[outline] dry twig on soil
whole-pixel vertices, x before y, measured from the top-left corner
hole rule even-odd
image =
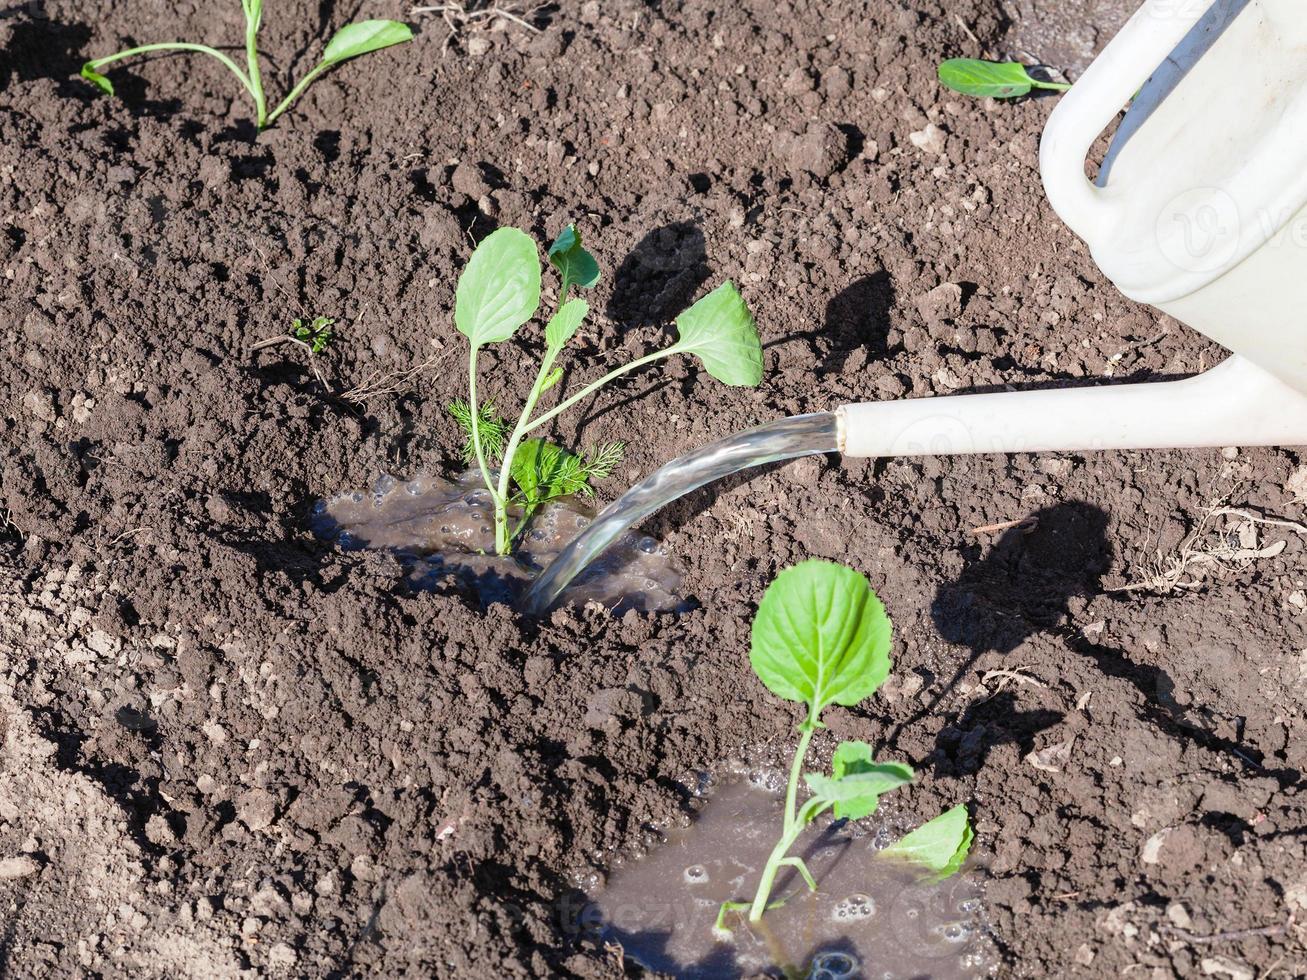
[[[369,400],[380,396],[404,393],[412,388],[412,378],[434,365],[440,360],[440,353],[432,355],[413,367],[398,371],[375,371],[354,387],[339,394],[340,398],[361,408]]]
[[[1256,560],[1272,558],[1284,550],[1288,541],[1282,538],[1267,545],[1261,542],[1259,529],[1265,527],[1283,528],[1307,537],[1307,525],[1294,521],[1257,514],[1245,509],[1229,507],[1223,499],[1213,503],[1201,517],[1197,525],[1180,543],[1174,553],[1166,555],[1159,552],[1150,564],[1150,574],[1136,581],[1108,590],[1116,592],[1151,591],[1165,594],[1178,590],[1196,590],[1202,588],[1210,575],[1223,576],[1247,567]],[[1218,527],[1220,518],[1233,519]]]
[[[470,27],[489,26],[497,19],[515,24],[533,33],[540,33],[541,29],[529,21],[544,4],[538,4],[523,13],[512,7],[502,7],[495,5],[482,6],[475,0],[467,4],[454,0],[451,2],[426,6],[416,6],[410,9],[410,14],[439,13],[450,31],[442,44],[442,57],[446,55],[452,42]]]

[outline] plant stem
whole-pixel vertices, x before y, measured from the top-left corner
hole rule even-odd
[[[1058,91],[1064,91],[1068,90],[1072,87],[1070,83],[1061,83],[1032,79],[1033,87]]]
[[[261,24],[261,0],[252,3],[247,0],[242,0],[246,19],[246,33],[245,37],[248,74],[251,89],[256,105],[256,124],[259,129],[264,128],[266,119],[266,100],[261,78],[257,45],[257,37]]]
[[[508,497],[512,462],[519,443],[527,431],[528,420],[543,392],[544,381],[559,353],[559,349],[548,347],[542,360],[541,366],[521,413],[502,454],[497,497],[506,501]],[[525,520],[510,534],[505,510],[504,519],[500,521],[500,510],[496,509],[496,552],[501,555],[507,554],[512,540],[525,524]]]
[[[469,368],[469,405],[471,421],[471,431],[474,450],[485,484],[492,497],[495,508],[496,522],[497,527],[501,519],[506,519],[504,503],[497,493],[487,465],[479,430],[479,414],[476,391],[477,375],[477,359],[478,347],[474,345],[470,347]]]
[[[790,848],[801,832],[805,824],[796,810],[798,785],[804,760],[813,735],[817,727],[817,720],[808,715],[800,726],[801,735],[792,764],[787,787],[782,836],[771,853],[763,870],[758,889],[750,907],[749,918],[750,922],[757,922],[765,911],[774,881]]]
[[[749,921],[755,923],[759,921],[766,910],[775,879],[780,870],[786,863],[786,855],[797,840],[803,830],[828,804],[812,798],[799,811],[792,824],[784,833],[770,854],[761,876],[758,890],[750,907]]]
[[[268,116],[266,124],[268,127],[295,102],[309,85],[323,72],[332,65],[321,63],[308,73],[290,92],[285,98]]]
[[[166,51],[170,50],[195,52],[207,54],[217,59],[235,74],[245,88],[257,102],[259,97],[251,82],[230,57],[209,46],[185,42],[167,42],[144,45],[125,50],[106,57],[89,62],[92,69],[98,71],[101,67],[134,55],[158,51]]]
[[[587,386],[549,411],[527,424],[523,431],[524,435],[547,423],[575,404],[617,378],[644,365],[679,352],[679,346],[672,346],[637,359],[608,373]]]
[[[798,784],[804,759],[816,726],[810,719],[806,719],[801,728],[801,736],[791,768],[787,789],[783,828],[783,833],[789,833],[796,819],[796,808]]]

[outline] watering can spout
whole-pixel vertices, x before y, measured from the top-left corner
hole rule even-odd
[[[837,410],[840,451],[850,457],[914,456],[991,453],[1307,444],[1307,396],[1244,358],[1235,355],[1209,371],[1183,380],[1013,392],[971,394],[844,405]]]

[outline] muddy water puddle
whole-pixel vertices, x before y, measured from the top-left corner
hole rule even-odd
[[[812,893],[792,869],[783,869],[772,897],[786,900],[751,930],[743,912],[729,916],[731,940],[718,939],[712,928],[722,901],[752,899],[762,867],[780,832],[784,799],[758,780],[739,777],[721,782],[709,795],[700,815],[689,827],[673,829],[646,856],[619,866],[588,908],[582,924],[647,968],[687,980],[766,976],[826,980],[865,979],[955,980],[992,976],[996,960],[983,926],[980,890],[965,872],[941,882],[933,882],[912,866],[874,856],[890,839],[846,822],[817,821],[793,852],[801,856],[817,881],[819,891]]]
[[[345,549],[386,549],[402,559],[411,588],[441,590],[453,587],[473,590],[484,604],[515,601],[541,571],[594,519],[594,511],[577,498],[564,498],[540,507],[510,556],[494,555],[493,505],[479,473],[471,471],[450,479],[422,474],[406,481],[383,475],[370,489],[343,493],[316,503],[310,521],[313,532]],[[657,539],[629,531],[580,575],[568,589],[566,600],[578,605],[594,600],[620,613],[631,608],[648,611],[681,610],[687,607],[680,594],[682,572]]]

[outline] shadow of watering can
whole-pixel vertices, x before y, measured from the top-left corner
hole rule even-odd
[[[929,455],[996,452],[1307,444],[1307,12],[1299,0],[1147,0],[1052,112],[1041,142],[1040,169],[1053,210],[1086,242],[1103,273],[1129,298],[1154,306],[1232,350],[1232,356],[1210,371],[1179,381],[965,395],[846,405],[837,410],[840,449],[849,456]],[[1128,101],[1132,106],[1119,126],[1095,184],[1084,173],[1089,149]]]

